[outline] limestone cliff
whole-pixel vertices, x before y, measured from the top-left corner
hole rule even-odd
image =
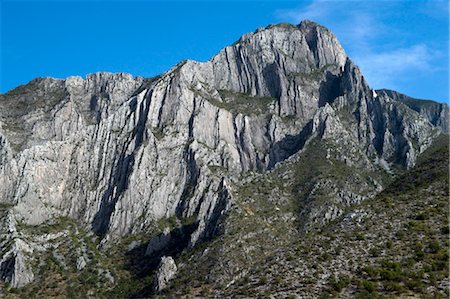
[[[73,77],[65,79],[40,78],[0,96],[0,200],[3,220],[8,222],[9,231],[2,232],[1,251],[3,255],[0,270],[3,279],[15,286],[21,286],[34,279],[26,255],[38,247],[20,229],[20,225],[38,226],[62,217],[76,219],[101,239],[104,246],[126,235],[144,232],[154,227],[159,219],[175,217],[180,221],[190,220],[187,246],[191,247],[201,240],[207,240],[217,233],[224,214],[233,202],[233,185],[243,174],[274,169],[288,159],[293,159],[314,140],[323,140],[342,145],[336,158],[353,167],[390,172],[391,166],[409,168],[440,133],[439,125],[446,131],[444,122],[437,123],[425,113],[410,108],[386,93],[373,92],[358,69],[347,56],[337,39],[328,29],[309,21],[305,21],[297,26],[286,24],[272,25],[243,36],[234,44],[225,48],[208,62],[183,61],[162,75],[149,79],[124,74],[96,73],[83,78]],[[375,179],[372,184],[365,184],[361,188],[332,193],[341,202],[351,203],[369,197],[382,189],[383,182]],[[315,218],[334,214],[320,206],[314,212]]]
[[[377,93],[386,95],[386,96],[403,103],[413,110],[418,112],[429,121],[429,122],[438,127],[444,132],[448,134],[449,132],[449,108],[447,104],[435,102],[430,100],[424,100],[416,99],[392,90],[383,89],[381,90],[377,90]]]

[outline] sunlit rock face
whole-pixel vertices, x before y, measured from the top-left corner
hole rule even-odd
[[[77,219],[102,239],[104,244],[127,235],[145,231],[161,218],[193,219],[186,246],[194,246],[200,240],[207,240],[218,232],[221,219],[233,201],[232,183],[242,174],[254,171],[267,171],[300,152],[315,138],[347,145],[340,158],[355,167],[375,168],[380,164],[411,168],[419,156],[442,130],[448,132],[448,106],[438,110],[416,109],[409,107],[390,92],[373,92],[357,67],[347,56],[337,39],[329,30],[313,22],[305,21],[297,26],[286,24],[272,25],[243,36],[234,44],[223,49],[208,62],[183,61],[160,76],[148,79],[127,74],[95,73],[84,78],[72,77],[62,80],[47,78],[36,79],[0,96],[0,197],[2,221],[8,224],[1,227],[3,257],[0,266],[1,277],[15,286],[23,286],[33,279],[32,269],[27,264],[27,257],[38,245],[23,240],[16,228],[18,223],[39,225],[63,216]],[[341,196],[349,200],[360,200],[365,197],[345,191]],[[382,189],[381,182],[374,182],[373,186],[366,186],[373,193]],[[323,210],[324,218],[334,218],[333,210]]]

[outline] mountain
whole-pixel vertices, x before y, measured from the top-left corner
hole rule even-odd
[[[410,108],[416,111],[428,120],[432,124],[441,128],[444,133],[449,134],[449,108],[447,104],[439,103],[433,101],[427,100],[423,100],[412,98],[408,96],[395,91],[383,89],[375,91],[378,93],[382,93],[391,98],[401,102],[408,106]]]
[[[252,181],[245,182],[241,188],[251,195],[247,198],[241,192],[236,200],[236,206],[225,223],[228,231],[209,244],[183,255],[178,259],[185,263],[169,289],[161,294],[162,298],[169,294],[205,297],[239,297],[264,298],[272,296],[283,298],[409,298],[446,297],[448,292],[448,252],[449,182],[448,175],[449,155],[448,136],[442,135],[423,155],[415,167],[397,177],[382,191],[373,197],[345,208],[339,216],[314,231],[299,233],[299,220],[295,214],[300,193],[292,191],[291,183],[282,183],[275,181],[292,173],[297,175],[302,164],[287,165],[275,173],[268,173]]]
[[[183,61],[162,75],[152,78],[134,77],[128,74],[99,73],[65,79],[39,78],[0,96],[0,231],[0,276],[7,296],[70,297],[146,297],[165,293],[210,296],[236,295],[237,290],[252,290],[284,295],[304,292],[313,297],[324,290],[332,272],[307,272],[295,282],[286,282],[288,288],[279,288],[276,276],[262,276],[251,271],[265,265],[277,273],[295,273],[311,262],[303,255],[285,255],[286,249],[316,238],[326,237],[323,231],[336,222],[336,237],[345,233],[344,223],[348,217],[360,219],[359,209],[371,202],[379,202],[384,191],[398,176],[410,174],[427,149],[433,148],[448,132],[448,105],[409,99],[395,92],[371,90],[356,64],[352,63],[335,36],[327,29],[311,21],[303,21],[297,26],[285,23],[266,27],[245,35],[206,62]],[[365,250],[354,250],[358,257]],[[310,255],[314,261],[322,255]],[[310,282],[316,287],[305,289]]]

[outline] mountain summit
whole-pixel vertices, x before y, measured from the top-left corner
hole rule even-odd
[[[425,151],[431,148],[448,133],[448,105],[438,109],[419,100],[406,100],[395,92],[372,90],[333,34],[323,26],[304,20],[297,26],[285,23],[266,27],[244,35],[236,43],[223,49],[208,62],[183,61],[162,75],[152,78],[134,77],[128,74],[95,73],[86,77],[70,77],[64,80],[41,77],[0,96],[0,227],[0,276],[5,283],[4,288],[24,295],[37,289],[37,296],[70,296],[82,284],[86,296],[144,297],[165,292],[175,280],[187,287],[189,281],[179,280],[190,267],[200,267],[191,289],[172,291],[195,296],[200,287],[220,297],[235,289],[238,280],[247,277],[266,260],[276,259],[280,250],[342,219],[364,219],[365,215],[358,212],[362,203],[372,200],[397,177],[412,169]],[[319,292],[331,273],[316,280],[311,292]],[[291,293],[285,289],[253,288],[283,295]],[[292,284],[292,294],[306,292]],[[257,239],[265,233],[272,240]],[[268,283],[261,275],[260,285]],[[345,271],[349,273],[355,269],[348,266]],[[199,262],[210,267],[204,270]]]

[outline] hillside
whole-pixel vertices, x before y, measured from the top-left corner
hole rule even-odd
[[[449,185],[448,174],[449,156],[448,137],[442,137],[430,148],[416,167],[394,179],[386,189],[373,198],[351,206],[336,219],[320,229],[309,232],[298,232],[298,223],[292,211],[300,210],[299,205],[303,204],[301,193],[292,193],[281,201],[272,199],[270,194],[286,194],[277,189],[280,183],[272,179],[286,177],[277,172],[268,174],[243,186],[249,197],[237,200],[236,207],[231,210],[226,226],[231,228],[211,243],[193,252],[180,256],[179,264],[184,266],[180,276],[162,296],[173,293],[190,296],[200,295],[217,297],[232,296],[266,297],[273,295],[283,297],[322,298],[374,298],[402,296],[444,298],[448,296],[448,226],[449,208],[448,197]],[[289,171],[301,166],[295,163],[288,166]]]
[[[429,101],[415,100],[392,91],[373,91],[330,30],[312,21],[303,21],[297,26],[285,23],[267,26],[245,35],[206,62],[183,61],[159,76],[146,78],[123,73],[98,73],[65,79],[39,78],[0,96],[0,287],[5,297],[138,298],[154,296],[251,297],[274,295],[285,297],[356,296],[409,294],[445,296],[448,290],[445,259],[448,185],[448,140],[445,134],[448,117],[448,106]]]

